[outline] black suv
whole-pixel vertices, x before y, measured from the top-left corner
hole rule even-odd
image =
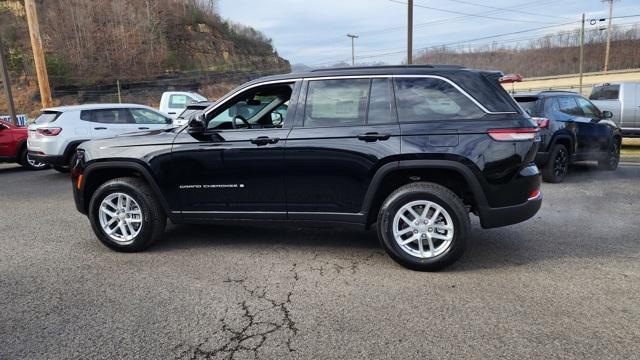
[[[563,181],[568,172],[570,162],[577,161],[598,161],[600,168],[613,171],[618,167],[622,137],[620,128],[611,120],[612,113],[608,111],[602,112],[587,99],[574,92],[564,91],[544,91],[536,93],[515,94],[514,98],[533,118],[537,122],[540,129],[541,143],[536,159],[536,164],[541,168],[543,178],[546,182],[557,183]]]
[[[364,229],[376,224],[381,243],[391,257],[408,268],[433,271],[454,262],[462,254],[470,228],[469,211],[477,214],[484,229],[512,224],[531,218],[541,206],[539,169],[533,163],[539,140],[535,123],[502,88],[498,81],[502,73],[436,65],[334,69],[267,77],[250,82],[229,93],[182,128],[87,142],[79,147],[72,177],[76,209],[88,216],[95,233],[104,244],[117,251],[141,251],[162,234],[167,217],[174,223],[249,221],[290,221],[356,224]]]

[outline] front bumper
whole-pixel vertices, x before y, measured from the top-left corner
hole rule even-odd
[[[65,156],[53,155],[46,155],[39,152],[30,150],[28,153],[30,157],[37,161],[53,166],[68,166]]]

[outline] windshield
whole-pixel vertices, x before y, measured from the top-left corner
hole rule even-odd
[[[591,100],[618,100],[619,96],[620,85],[602,85],[598,86],[594,86],[591,94],[589,98]]]
[[[50,111],[45,111],[35,119],[35,124],[44,124],[52,122],[54,122],[61,113],[60,112]]]

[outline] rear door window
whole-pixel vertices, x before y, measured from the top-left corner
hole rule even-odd
[[[444,80],[431,78],[394,78],[396,100],[398,116],[400,122],[418,122],[444,120],[469,119],[477,119],[484,116],[485,112],[481,109],[470,99],[453,86]]]
[[[94,110],[89,110],[81,112],[81,118],[92,122],[110,124],[129,124],[134,123],[129,113],[126,109],[98,109]]]
[[[338,80],[313,80],[309,82],[305,108],[304,127],[347,126],[356,126],[365,124],[366,112],[370,83],[370,79],[340,79]]]
[[[569,115],[578,116],[582,116],[583,114],[574,97],[566,96],[562,96],[557,99],[559,107],[561,112]]]

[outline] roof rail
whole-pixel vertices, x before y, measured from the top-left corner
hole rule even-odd
[[[436,68],[453,69],[465,69],[465,66],[457,65],[436,64],[428,65],[389,65],[367,66],[342,67],[326,68],[314,69],[310,72],[334,71],[351,70],[364,70],[387,69],[432,69]]]
[[[539,92],[540,93],[567,93],[576,94],[579,92],[568,90],[544,90]]]

